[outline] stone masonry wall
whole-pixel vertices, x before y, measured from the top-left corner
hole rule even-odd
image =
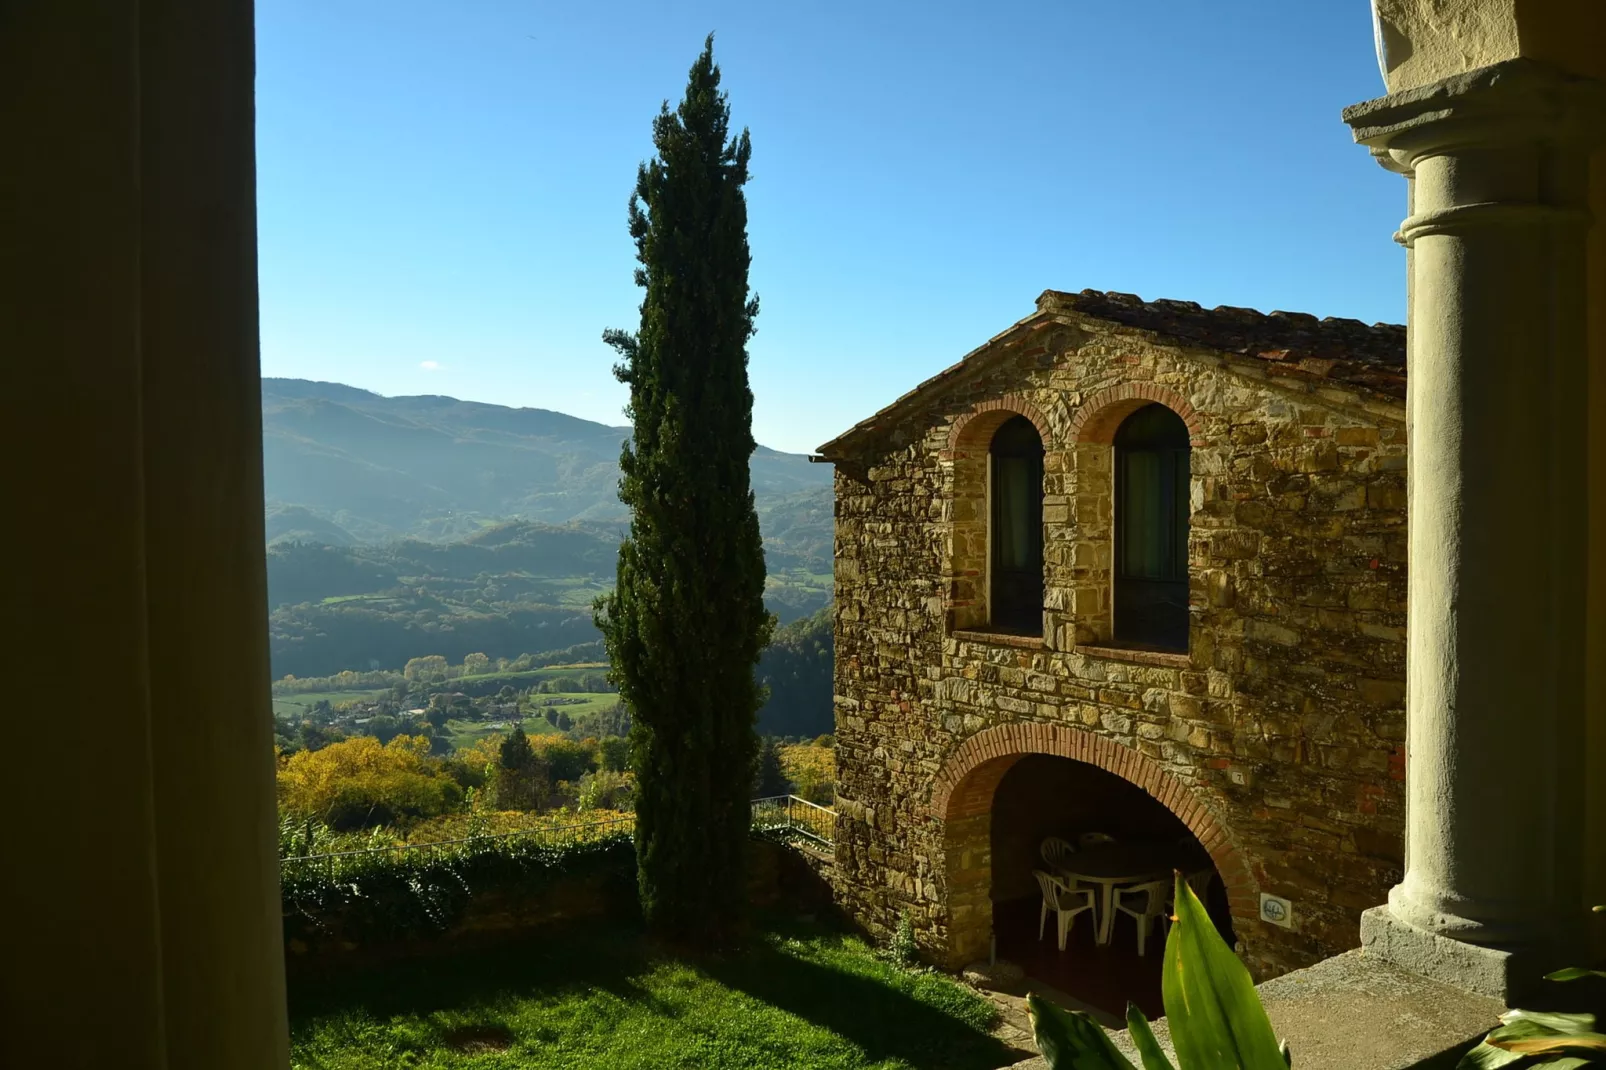
[[[1259,980],[1356,946],[1360,910],[1384,901],[1402,866],[1406,558],[1404,406],[1382,395],[1268,374],[1267,362],[1176,346],[1146,332],[1065,313],[999,339],[977,369],[841,453],[836,476],[836,668],[839,885],[849,907],[873,931],[891,929],[908,910],[930,955],[954,965],[983,954],[990,920],[987,801],[1013,756],[1034,750],[1064,754],[1120,771],[1183,816],[1211,850],[1228,885],[1242,953]],[[1169,404],[1191,428],[1191,651],[1184,656],[1110,649],[1111,437],[1121,418],[1149,400]],[[992,431],[1015,412],[1030,417],[1045,440],[1045,627],[1042,641],[973,632],[985,620],[985,455]],[[1295,924],[1288,930],[1257,920],[1259,891],[1292,899]]]

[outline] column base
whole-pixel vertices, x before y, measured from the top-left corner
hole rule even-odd
[[[1472,944],[1433,933],[1396,918],[1386,904],[1363,911],[1361,918],[1361,940],[1364,953],[1410,971],[1475,994],[1498,999],[1511,1006],[1532,991],[1547,966],[1534,954]]]

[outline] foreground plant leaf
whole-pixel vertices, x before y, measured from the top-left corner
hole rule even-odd
[[[1494,1047],[1486,1039],[1465,1054],[1456,1065],[1456,1070],[1494,1070],[1524,1061],[1525,1056]]]
[[[1516,1039],[1540,1036],[1556,1036],[1556,1030],[1535,1016],[1527,1016],[1523,1011],[1509,1011],[1498,1019],[1504,1024],[1492,1031],[1475,1047],[1465,1054],[1457,1064],[1457,1070],[1493,1070],[1526,1061],[1526,1056],[1496,1046],[1491,1042],[1497,1038]]]
[[[1032,993],[1027,996],[1027,1008],[1039,1052],[1052,1070],[1137,1070],[1113,1044],[1102,1027],[1084,1013],[1065,1010]],[[1145,1070],[1153,1070],[1146,1062]]]
[[[1173,1046],[1183,1070],[1287,1070],[1287,1063],[1246,968],[1222,939],[1204,907],[1179,873],[1175,879],[1176,916],[1166,940],[1162,993]]]
[[[1499,1021],[1509,1028],[1520,1023],[1531,1023],[1545,1033],[1566,1034],[1590,1033],[1595,1031],[1596,1019],[1594,1014],[1535,1011],[1520,1009],[1513,1009],[1501,1015]],[[1492,1035],[1507,1035],[1505,1030],[1497,1029]]]
[[[1129,1032],[1139,1052],[1143,1065],[1143,1070],[1175,1070],[1161,1048],[1147,1020],[1135,1004],[1128,1002],[1126,1016]]]
[[[1562,1053],[1569,1052],[1598,1053],[1606,1054],[1606,1035],[1595,1033],[1578,1033],[1520,1038],[1496,1038],[1492,1036],[1486,1041],[1493,1046],[1508,1051],[1526,1055]]]

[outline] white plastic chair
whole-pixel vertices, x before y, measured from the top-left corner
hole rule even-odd
[[[1136,885],[1115,888],[1112,906],[1115,915],[1125,914],[1134,918],[1136,923],[1137,947],[1139,956],[1145,955],[1146,935],[1155,923],[1168,917],[1170,912],[1167,907],[1169,881],[1158,880]],[[1133,900],[1139,900],[1139,905],[1130,905]]]
[[[1070,869],[1076,848],[1066,840],[1055,837],[1050,837],[1043,840],[1040,847],[1041,858],[1050,870],[1065,879],[1063,871]],[[1067,881],[1074,889],[1076,881]]]
[[[1081,889],[1073,888],[1060,878],[1043,870],[1033,870],[1042,892],[1042,903],[1040,914],[1039,939],[1043,939],[1048,914],[1052,910],[1057,914],[1058,949],[1064,952],[1068,933],[1077,914],[1094,910],[1094,893],[1092,889]]]
[[[1117,838],[1110,834],[1102,832],[1086,832],[1078,835],[1077,842],[1079,849],[1085,850],[1097,846],[1113,844],[1118,842]]]

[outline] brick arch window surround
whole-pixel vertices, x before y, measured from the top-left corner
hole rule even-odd
[[[1180,819],[1208,853],[1227,891],[1229,910],[1241,939],[1251,932],[1258,917],[1258,887],[1246,861],[1215,816],[1185,783],[1139,752],[1093,732],[1071,726],[1015,722],[984,729],[959,744],[934,777],[929,813],[941,821],[946,890],[950,917],[949,952],[954,962],[967,962],[986,953],[991,924],[990,817],[994,793],[1005,773],[1021,758],[1031,754],[1046,754],[1081,761],[1115,774],[1142,789]]]
[[[1070,422],[1069,436],[1075,443],[1111,445],[1119,427],[1131,414],[1147,405],[1155,403],[1166,406],[1181,418],[1189,431],[1191,447],[1205,446],[1202,419],[1189,401],[1174,390],[1152,383],[1123,383],[1098,392],[1084,399]]]
[[[980,403],[956,420],[950,432],[946,458],[953,463],[953,498],[950,506],[951,544],[947,582],[950,627],[965,629],[985,629],[1027,636],[1043,635],[1043,511],[1045,458],[1054,441],[1051,425],[1041,409],[1024,398],[1010,395]]]
[[[1075,644],[1114,645],[1185,657],[1189,647],[1187,551],[1191,449],[1205,445],[1202,418],[1186,398],[1169,388],[1149,382],[1121,383],[1084,397],[1069,424],[1074,477],[1066,493],[1080,503],[1096,503],[1077,512],[1078,559],[1087,563],[1070,582],[1071,627]]]
[[[1176,652],[1188,650],[1188,545],[1190,458],[1189,431],[1180,417],[1162,404],[1150,403],[1129,414],[1117,429],[1113,445],[1114,491],[1114,532],[1113,631],[1116,642]]]
[[[1044,594],[1043,569],[1043,507],[1044,446],[1038,433],[1028,420],[1018,415],[1008,420],[995,432],[989,448],[987,477],[989,506],[988,552],[988,604],[990,625],[997,630],[1023,635],[1042,635]]]

